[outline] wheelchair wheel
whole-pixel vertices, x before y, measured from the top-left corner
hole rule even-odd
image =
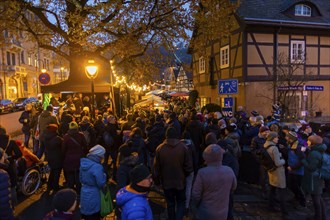
[[[39,187],[41,180],[39,171],[35,169],[31,169],[24,175],[21,188],[24,195],[29,196],[33,194]]]

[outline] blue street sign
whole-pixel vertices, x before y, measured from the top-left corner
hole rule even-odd
[[[278,86],[277,89],[279,91],[290,91],[303,90],[303,87],[301,86]]]
[[[47,73],[41,73],[38,78],[40,83],[43,84],[48,84],[50,81],[50,75]]]
[[[218,92],[220,95],[237,94],[238,94],[238,80],[236,79],[229,79],[225,80],[218,80]]]
[[[224,100],[224,106],[222,106],[226,108],[233,107],[234,103],[234,98],[232,97],[225,97]]]
[[[234,113],[233,114],[233,109],[231,108],[222,108],[222,115],[226,117],[233,117]]]
[[[317,86],[309,85],[305,85],[304,88],[304,90],[309,91],[324,91],[324,87],[322,86]]]

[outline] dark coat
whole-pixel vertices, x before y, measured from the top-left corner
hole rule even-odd
[[[3,220],[13,220],[14,218],[13,210],[11,206],[11,200],[10,196],[11,194],[9,177],[8,173],[4,170],[0,168],[0,219]]]
[[[19,122],[23,125],[22,128],[22,132],[25,134],[29,134],[31,129],[32,129],[32,117],[33,119],[32,111],[23,111],[19,119]]]
[[[158,146],[158,145],[162,143],[165,137],[165,129],[164,124],[160,122],[156,122],[150,129],[147,133],[147,138],[146,142],[147,148],[150,153],[154,154],[156,149]]]
[[[162,183],[163,189],[174,189],[181,190],[185,188],[185,180],[186,176],[193,172],[193,168],[192,159],[190,154],[187,148],[187,146],[178,139],[166,139],[163,143],[157,147],[156,152],[154,163],[154,176],[156,184]]]
[[[96,142],[96,132],[92,123],[83,121],[79,123],[79,131],[83,132],[87,131],[89,133],[90,139],[90,143],[88,143],[88,147],[91,148],[94,146],[95,146]]]
[[[63,163],[63,167],[64,171],[75,171],[79,170],[80,164],[80,159],[87,154],[87,144],[84,135],[76,129],[73,129],[68,131],[68,132],[63,138],[62,150],[64,158]]]
[[[65,114],[65,116],[63,112],[61,119],[61,122],[59,128],[59,132],[61,136],[63,136],[68,132],[69,128],[69,123],[73,121],[74,119],[74,117],[73,116],[69,114]]]
[[[324,181],[317,176],[313,176],[314,172],[321,167],[322,159],[322,153],[324,153],[326,149],[326,147],[323,143],[319,145],[315,145],[311,147],[311,150],[308,155],[307,158],[302,159],[301,162],[303,164],[304,168],[304,173],[302,181],[302,187],[305,192],[309,194],[316,195],[321,195],[322,193],[323,188],[324,184]]]
[[[62,168],[63,155],[62,154],[62,146],[63,140],[56,132],[48,131],[49,130],[45,131],[45,142],[47,143],[45,149],[45,158],[48,163],[52,169],[58,169]]]
[[[203,143],[203,138],[204,140],[203,133],[203,126],[199,119],[192,119],[188,124],[186,129],[190,134],[192,140],[194,144],[196,152],[198,153],[198,152],[202,150],[200,149]]]

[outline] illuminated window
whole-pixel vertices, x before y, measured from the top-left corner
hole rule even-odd
[[[310,17],[311,15],[311,7],[308,6],[303,4],[297,4],[299,5],[295,5],[295,15],[298,16],[306,16]]]
[[[225,46],[220,49],[220,66],[221,68],[225,68],[229,67],[229,45]]]

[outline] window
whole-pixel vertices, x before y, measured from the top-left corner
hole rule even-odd
[[[25,53],[23,50],[21,53],[21,63],[24,64],[25,64]]]
[[[295,15],[298,16],[306,16],[310,17],[311,15],[311,7],[308,6],[303,4],[299,4],[295,6]]]
[[[199,73],[205,73],[205,58],[204,57],[200,57],[199,60]]]
[[[12,65],[16,65],[16,54],[14,53],[11,54],[12,58]]]
[[[304,57],[305,47],[305,42],[303,41],[291,41],[291,62],[304,62],[305,56]]]
[[[28,54],[28,65],[32,66],[32,59],[31,54]]]
[[[10,52],[6,52],[7,60],[7,65],[11,65],[11,53]]]
[[[220,49],[220,66],[221,68],[225,68],[229,67],[229,45],[225,46]]]

